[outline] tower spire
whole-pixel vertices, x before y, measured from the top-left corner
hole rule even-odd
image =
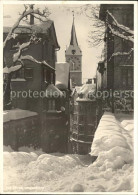
[[[74,20],[75,19],[74,15],[74,11],[72,11],[73,15],[73,21],[72,25],[71,36],[70,45],[77,46],[78,46],[78,43],[76,35],[75,27]]]
[[[72,24],[71,35],[70,44],[68,48],[66,49],[65,53],[66,63],[67,61],[70,65],[70,79],[72,80],[73,86],[73,87],[77,86],[81,86],[82,82],[82,52],[78,44],[75,28],[75,22],[74,11],[72,11],[72,20],[73,18]]]
[[[74,10],[72,11],[73,15],[73,23],[74,25],[74,21],[75,17],[74,14]]]

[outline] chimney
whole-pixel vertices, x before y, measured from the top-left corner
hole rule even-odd
[[[30,14],[30,25],[33,25],[34,23],[34,16]],[[30,9],[33,9],[34,5],[32,3],[30,6]]]

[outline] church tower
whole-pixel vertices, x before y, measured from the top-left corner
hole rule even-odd
[[[73,87],[77,86],[81,86],[82,84],[82,52],[78,44],[75,28],[74,19],[74,13],[73,16],[73,21],[71,33],[70,45],[69,46],[66,50],[65,53],[66,63],[67,61],[70,65],[70,79],[71,77]]]

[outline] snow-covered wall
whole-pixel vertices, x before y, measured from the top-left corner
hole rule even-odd
[[[96,159],[95,164],[102,168],[100,169],[103,170],[110,168],[113,169],[123,168],[121,167],[125,164],[131,164],[133,161],[133,138],[132,140],[133,132],[133,121],[131,120],[125,120],[121,123],[117,120],[113,114],[108,112],[105,112],[101,119],[95,134],[91,149],[91,155],[94,156],[98,156],[97,161]]]
[[[24,146],[30,146],[39,147],[40,143],[40,133],[39,128],[40,130],[40,124],[39,120],[38,115],[36,112],[32,112],[27,110],[16,109],[12,109],[14,110],[4,111],[3,116],[3,144],[6,146],[10,145],[13,150],[18,150],[19,147]]]

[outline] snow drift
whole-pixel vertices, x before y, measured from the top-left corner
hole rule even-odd
[[[112,168],[112,170],[120,168],[125,164],[131,164],[133,161],[133,143],[132,136],[129,131],[126,130],[132,128],[132,124],[131,126],[132,121],[123,121],[121,125],[116,119],[114,115],[107,113],[105,113],[101,120],[99,125],[96,131],[94,140],[92,145],[91,152],[92,150],[91,155],[98,156],[98,158],[94,164],[102,169]],[[123,127],[124,125],[125,129]]]
[[[46,154],[41,151],[34,151],[33,148],[28,148],[22,147],[19,152],[15,152],[9,147],[4,147],[4,191],[7,192],[72,192],[113,192],[117,191],[121,192],[128,191],[133,191],[133,120],[127,119],[120,122],[116,119],[114,115],[110,113],[105,113],[102,118],[97,129],[93,142],[91,150],[91,155],[75,155],[67,154],[65,155],[57,153],[55,154]],[[97,156],[96,161],[92,164],[93,156]]]

